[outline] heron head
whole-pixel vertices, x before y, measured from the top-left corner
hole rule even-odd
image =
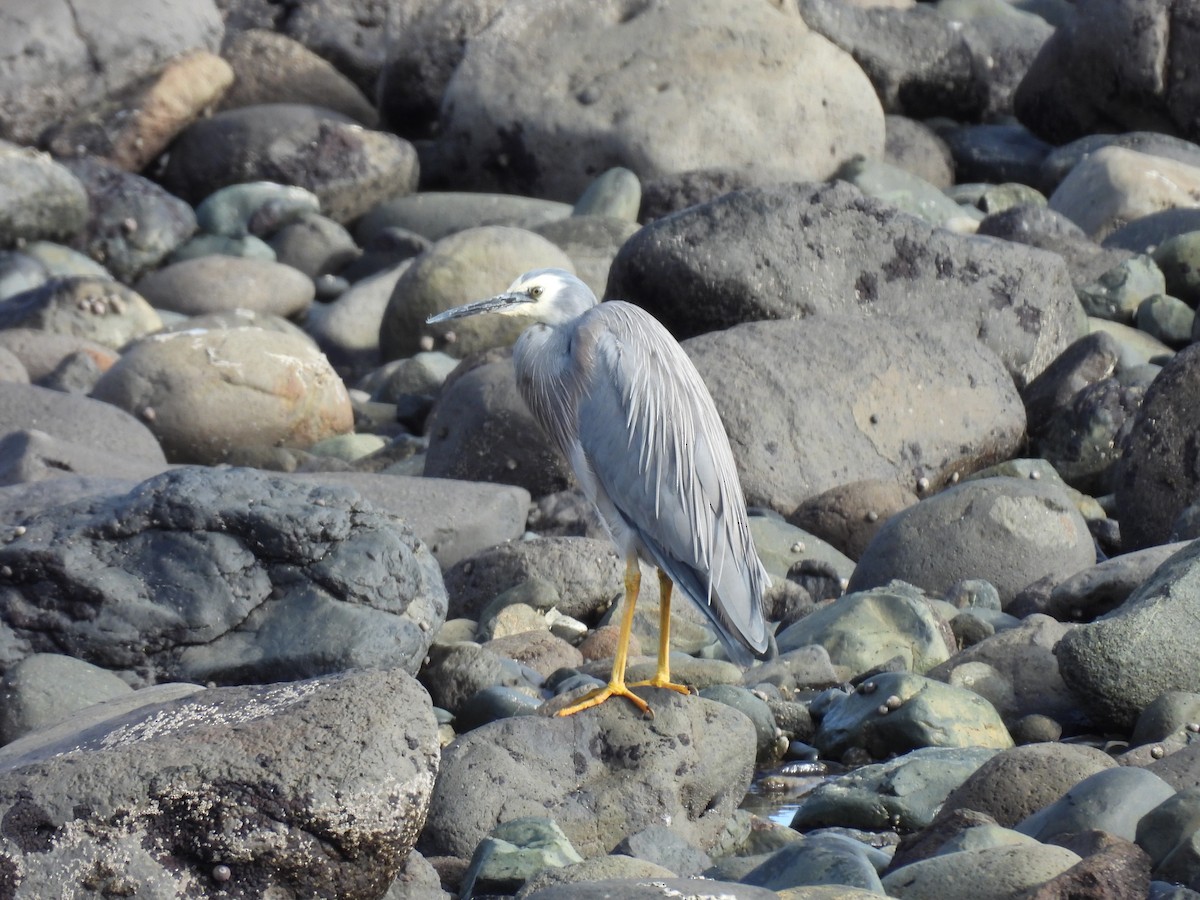
[[[545,324],[556,325],[575,319],[598,302],[594,294],[579,278],[562,269],[549,268],[530,271],[517,278],[504,293],[447,310],[428,318],[428,324],[490,312],[506,315],[520,315]]]

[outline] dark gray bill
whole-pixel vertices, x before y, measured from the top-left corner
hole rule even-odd
[[[466,317],[493,311],[517,304],[532,302],[531,298],[523,293],[504,293],[488,299],[473,302],[457,307],[449,309],[430,317],[425,321],[428,325],[448,320]]]

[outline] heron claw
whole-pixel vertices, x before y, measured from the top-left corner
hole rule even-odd
[[[575,703],[557,712],[555,716],[562,717],[569,716],[590,708],[597,706],[613,697],[623,697],[633,703],[642,713],[645,718],[653,719],[654,715],[646,701],[636,695],[624,683],[610,682],[606,687],[593,690],[584,695]]]

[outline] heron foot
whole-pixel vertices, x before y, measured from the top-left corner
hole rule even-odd
[[[607,686],[588,692],[574,704],[556,712],[557,717],[570,716],[587,709],[597,706],[613,697],[623,697],[635,705],[646,718],[653,718],[653,713],[646,701],[634,694],[624,683],[610,682]]]
[[[697,693],[691,686],[672,682],[666,677],[655,676],[654,678],[636,682],[630,683],[629,687],[645,686],[672,690],[685,695],[691,695]]]

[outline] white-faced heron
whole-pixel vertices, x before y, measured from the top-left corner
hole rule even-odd
[[[635,604],[640,586],[639,558],[658,567],[661,597],[658,661],[655,677],[638,684],[689,692],[687,687],[669,681],[669,620],[672,583],[708,615],[732,660],[748,665],[751,653],[763,656],[771,642],[761,604],[769,578],[756,552],[729,441],[706,386],[688,356],[662,325],[640,307],[620,301],[599,302],[583,281],[560,269],[539,269],[519,277],[504,294],[442,312],[428,319],[429,324],[489,312],[526,315],[534,320],[514,345],[514,362],[519,389],[533,415],[562,451],[625,560],[625,605],[610,682],[559,713],[566,716],[620,695],[648,714],[648,704],[629,690],[624,678]]]

